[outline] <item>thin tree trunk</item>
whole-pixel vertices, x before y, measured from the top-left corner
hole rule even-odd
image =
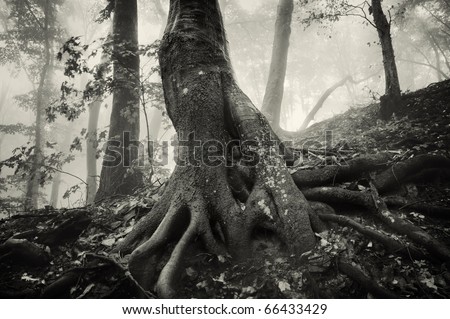
[[[440,57],[439,53],[435,44],[431,40],[431,46],[433,50],[435,56],[436,68],[436,76],[438,81],[442,81],[443,79],[443,75],[442,77],[443,72],[442,70]]]
[[[382,9],[381,0],[372,0],[372,10],[374,23],[376,27],[380,41],[382,50],[383,62],[385,74],[385,95],[381,100],[380,116],[385,119],[390,118],[400,104],[401,96],[401,92],[393,45],[391,35],[391,25],[388,21]]]
[[[4,102],[6,102],[9,91],[9,84],[2,84],[2,86],[0,92],[0,112],[1,114],[6,103]],[[1,148],[5,135],[6,134],[1,134],[0,139],[0,159],[2,154],[1,155],[2,146]],[[2,123],[4,118],[4,113],[2,117]]]
[[[268,80],[262,106],[262,112],[268,119],[274,130],[278,130],[280,126],[280,116],[283,97],[285,77],[286,73],[289,42],[291,31],[291,24],[293,8],[294,8],[293,0],[280,0],[278,5],[276,22],[271,62]]]
[[[445,62],[446,68],[447,66],[447,71],[450,72],[450,64],[449,60],[446,55],[445,51],[444,51],[439,43],[433,35],[434,34],[428,33],[430,40],[433,44],[438,50],[441,54]]]
[[[98,133],[97,135],[99,114],[103,100],[103,96],[98,96],[88,107],[88,125],[86,137],[86,166],[87,170],[86,183],[86,204],[88,205],[94,203],[98,185],[97,161],[98,157],[97,151],[98,149]],[[110,54],[104,50],[101,57],[100,66],[103,67],[111,62]],[[113,31],[111,25],[107,34],[104,45],[108,43],[112,40],[112,35]],[[82,86],[86,85],[86,81],[82,80]]]
[[[45,33],[44,48],[44,64],[41,71],[39,85],[37,89],[36,114],[35,139],[34,153],[31,170],[30,177],[27,184],[27,191],[24,205],[26,209],[38,208],[39,203],[38,201],[41,175],[40,170],[43,163],[44,125],[44,110],[47,99],[46,89],[49,81],[48,79],[51,67],[51,41],[49,31],[50,23],[53,19],[51,9],[51,0],[46,0],[44,6],[44,19],[43,32]]]
[[[55,208],[59,206],[58,205],[60,187],[62,180],[62,174],[60,171],[56,172],[53,178],[51,193],[50,198],[50,205]],[[68,149],[71,142],[72,136],[71,132],[72,133],[75,126],[74,123],[70,123],[65,132],[63,132],[64,136],[64,139],[61,144],[61,150]]]
[[[150,124],[149,134],[149,138],[153,141],[158,141],[158,136],[162,126],[163,114],[161,110],[157,108],[155,108],[151,117]],[[167,14],[161,4],[160,0],[155,0],[155,5],[161,20],[161,26],[158,39],[162,39],[164,32],[165,26],[167,22]]]
[[[138,170],[130,169],[138,158],[139,128],[139,106],[140,68],[138,49],[137,0],[116,0],[113,22],[113,45],[114,81],[115,85],[114,89],[112,110],[110,122],[109,135],[105,152],[98,191],[96,195],[96,201],[118,194],[125,195],[131,194],[143,184],[142,177]]]
[[[408,59],[401,59],[400,57],[399,61],[401,61],[413,64],[424,66],[428,67],[436,71],[436,73],[442,76],[443,78],[448,79],[449,79],[449,76],[448,76],[441,70],[437,67],[432,64],[427,63],[423,62],[416,61]]]
[[[87,171],[86,184],[87,182],[86,191],[86,204],[93,204],[97,190],[97,153],[98,143],[97,136],[98,122],[102,99],[98,98],[88,106],[89,116],[87,133],[86,146],[86,163]]]
[[[2,84],[2,86],[0,92],[0,112],[2,112],[4,107],[6,103],[5,103],[7,99],[9,92],[9,88],[10,90],[9,84]]]
[[[60,176],[63,175],[59,172],[58,172],[53,179],[51,193],[50,200],[50,204],[53,208],[57,208],[58,207],[59,193],[62,177]]]
[[[391,26],[386,17],[382,9],[381,0],[372,0],[372,5],[374,22],[376,26],[382,49],[383,62],[385,73],[386,83],[385,94],[393,97],[401,95],[401,91],[399,82],[398,73],[395,60],[394,48],[393,47],[391,35]]]
[[[346,77],[335,84],[326,90],[322,95],[316,104],[309,113],[305,119],[300,127],[299,131],[306,129],[311,121],[312,121],[317,113],[322,107],[324,103],[331,94],[338,88],[342,86],[348,81],[351,79],[351,76],[346,76]]]

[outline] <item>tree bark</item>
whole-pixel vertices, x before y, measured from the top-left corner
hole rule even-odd
[[[138,187],[142,186],[142,177],[137,170],[132,169],[133,164],[138,158],[139,126],[139,111],[140,65],[138,51],[137,1],[115,0],[115,12],[113,20],[113,43],[114,85],[113,101],[108,140],[103,161],[99,187],[95,200],[100,200],[117,194],[124,195],[132,194]]]
[[[158,294],[163,297],[173,297],[176,293],[175,286],[179,282],[178,275],[190,244],[198,238],[209,252],[220,255],[231,254],[237,258],[251,256],[254,232],[260,229],[267,229],[277,236],[287,251],[298,253],[311,249],[315,243],[308,216],[311,209],[305,198],[296,187],[281,157],[276,154],[278,149],[270,143],[271,130],[267,121],[236,84],[230,62],[222,18],[217,0],[171,0],[168,22],[160,49],[160,65],[167,111],[178,134],[178,139],[184,146],[179,148],[178,164],[161,199],[149,214],[142,219],[120,244],[117,249],[125,253],[143,243],[132,252],[129,264],[130,273],[145,288],[152,288],[155,283]],[[249,154],[254,151],[256,161],[246,163],[253,177],[252,187],[244,209],[233,195],[228,178],[228,172],[238,169],[244,162],[226,166],[227,158],[221,150],[231,143],[241,142],[240,154]],[[158,276],[154,273],[163,253],[171,254]],[[170,242],[176,242],[173,251],[166,251]]]
[[[381,45],[385,75],[385,97],[381,101],[381,105],[380,116],[385,119],[388,119],[394,113],[400,102],[401,96],[401,92],[395,57],[391,34],[391,25],[388,21],[382,9],[381,0],[372,0],[372,11],[374,23],[376,27]]]
[[[281,109],[283,97],[289,45],[289,41],[291,32],[291,24],[293,8],[294,8],[293,0],[280,0],[278,5],[272,54],[272,55],[268,80],[262,106],[262,112],[268,119],[274,130],[277,131],[280,125],[280,121]]]

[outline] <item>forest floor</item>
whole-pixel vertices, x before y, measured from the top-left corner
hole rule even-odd
[[[314,250],[301,256],[273,253],[276,248],[262,239],[254,258],[241,262],[235,262],[224,256],[214,256],[203,253],[201,247],[194,247],[186,262],[178,297],[194,298],[367,298],[395,296],[403,298],[450,298],[450,263],[444,263],[428,255],[421,260],[386,250],[384,246],[350,227],[335,226],[316,234],[319,243]],[[55,210],[51,208],[13,215],[0,222],[0,298],[132,298],[142,296],[142,288],[132,279],[127,270],[128,257],[110,252],[114,245],[130,231],[135,223],[148,212],[158,199],[160,189],[152,188],[134,197],[113,198],[109,202],[86,208]],[[302,133],[295,143],[298,148],[308,145],[310,150],[296,164],[292,171],[318,169],[326,164],[345,165],[346,161],[365,155],[386,152],[392,154],[392,162],[399,162],[424,154],[438,154],[450,158],[450,80],[431,85],[424,89],[405,95],[405,104],[390,122],[377,121],[378,104],[352,109],[331,119],[315,124]],[[450,207],[450,166],[436,174],[428,174],[421,180],[409,183],[391,195],[401,195],[418,203],[425,203],[440,207]],[[450,247],[450,215],[429,216],[406,205],[391,212],[427,232],[442,243]],[[338,204],[335,210],[400,242],[407,242],[406,238],[389,230],[365,209]],[[370,187],[364,177],[332,186],[366,192]],[[325,131],[331,132],[332,140],[325,141]],[[350,268],[353,275],[349,277],[344,268]],[[328,147],[333,150],[327,154],[322,151]]]

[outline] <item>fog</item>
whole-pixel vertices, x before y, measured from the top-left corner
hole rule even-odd
[[[297,131],[304,119],[325,90],[348,75],[357,80],[369,78],[358,84],[348,83],[334,91],[314,118],[314,122],[318,122],[356,107],[362,107],[374,102],[384,94],[385,86],[381,51],[376,29],[361,17],[353,16],[342,17],[337,21],[326,20],[308,25],[304,22],[319,1],[311,1],[306,5],[300,5],[299,1],[295,1],[281,119],[281,128],[290,131]],[[229,0],[221,2],[224,7],[223,13],[233,67],[240,86],[257,107],[261,107],[269,72],[278,0]],[[449,53],[448,39],[437,57],[427,39],[426,29],[437,37],[440,25],[424,7],[408,8],[403,16],[397,11],[405,1],[384,0],[383,6],[392,10],[392,36],[402,91],[415,91],[443,78],[435,68],[442,68],[442,72],[448,75],[450,71],[445,66]],[[94,0],[62,1],[57,18],[65,41],[72,36],[79,36],[82,43],[100,47],[101,39],[108,35],[111,21],[107,20],[100,24],[94,21],[107,2]],[[0,91],[6,92],[0,111],[0,122],[2,126],[20,123],[32,127],[35,121],[34,109],[20,107],[17,97],[30,92],[38,84],[36,80],[32,82],[24,69],[0,55]],[[81,182],[74,175],[84,180],[86,175],[86,154],[83,146],[83,151],[73,151],[74,160],[64,165],[57,205],[67,207],[84,205],[85,191],[82,186],[68,198],[63,198],[64,191]],[[56,143],[53,150],[69,154],[70,144],[87,125],[87,113],[83,112],[75,121],[69,121],[60,114],[53,123],[45,124],[45,142]],[[143,46],[158,40],[165,23],[164,18],[159,15],[153,1],[143,1],[139,2],[139,41]],[[11,134],[0,132],[0,161],[11,157],[15,148],[34,143],[34,136],[21,133]],[[56,93],[52,95],[50,103],[55,104],[59,101],[59,88],[65,79],[62,62],[56,62],[52,85]],[[24,196],[24,183],[3,180],[7,189],[1,190],[0,198]],[[98,127],[99,132],[108,129],[112,101],[110,95],[103,102],[100,113]],[[7,25],[14,28],[14,21],[8,18],[10,9],[4,1],[0,1],[3,23],[0,27],[0,33],[5,34]],[[141,57],[141,68],[144,75],[157,65],[155,58]],[[49,202],[53,182],[48,181],[42,191],[41,205]],[[176,132],[164,124],[159,133],[160,140],[169,140]],[[146,138],[146,119],[141,113],[141,140]],[[1,178],[14,174],[14,168],[2,167]],[[98,56],[86,62],[92,67],[100,61]],[[3,49],[11,45],[3,36],[0,43]],[[155,112],[150,102],[147,110],[150,117],[154,116]],[[83,80],[80,75],[73,80],[82,86]],[[168,11],[168,1],[161,1],[164,9]],[[54,48],[55,54],[62,45],[62,41]],[[101,158],[96,162],[100,173]],[[153,76],[152,81],[158,82],[157,76]],[[171,160],[167,167],[174,168]],[[21,48],[16,48],[19,55]]]

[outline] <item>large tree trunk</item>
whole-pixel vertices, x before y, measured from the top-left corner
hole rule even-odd
[[[54,21],[51,2],[50,0],[46,0],[44,3],[44,19],[43,32],[45,33],[44,48],[44,62],[40,75],[39,84],[37,90],[36,112],[35,135],[35,139],[34,152],[31,167],[30,178],[28,181],[25,201],[24,205],[25,209],[38,208],[39,204],[38,200],[39,194],[41,175],[40,171],[43,164],[44,154],[43,156],[44,134],[44,116],[46,104],[48,101],[48,92],[46,92],[50,76],[52,59],[51,54],[51,36],[50,32],[51,26],[51,22]]]
[[[169,19],[160,49],[160,65],[167,110],[177,132],[179,141],[186,146],[179,148],[178,164],[161,199],[149,214],[140,221],[117,249],[126,253],[142,243],[132,254],[129,263],[130,272],[144,288],[151,289],[155,283],[158,294],[163,297],[173,297],[181,265],[191,243],[198,238],[209,252],[220,255],[232,254],[237,258],[251,255],[255,233],[263,229],[273,234],[287,251],[300,254],[312,248],[315,242],[308,215],[311,209],[304,197],[296,187],[282,159],[278,154],[278,148],[270,139],[272,132],[267,121],[238,86],[233,76],[221,14],[217,0],[171,0]],[[156,265],[164,252],[171,255],[159,274],[155,276]],[[233,142],[240,147],[240,152],[234,152],[233,156],[224,156],[224,150]],[[173,251],[167,251],[167,244],[176,241]],[[250,178],[244,178],[240,171],[249,171]]]
[[[132,194],[134,190],[142,185],[142,175],[136,170],[131,169],[134,163],[138,158],[139,126],[139,105],[140,65],[138,51],[137,0],[116,0],[113,22],[113,40],[114,86],[113,101],[108,140],[103,161],[99,187],[95,200],[100,200],[110,196]]]
[[[268,119],[274,130],[277,131],[280,125],[280,118],[284,89],[284,85],[287,65],[287,61],[291,28],[292,13],[294,7],[293,0],[280,0],[277,11],[277,17],[275,26],[275,30],[271,62],[268,80],[262,106],[262,112]]]
[[[401,92],[395,57],[391,35],[391,25],[388,21],[382,9],[381,0],[372,0],[372,11],[374,23],[376,27],[381,45],[384,69],[385,73],[385,95],[381,100],[381,105],[380,116],[385,119],[389,119],[401,102]]]

